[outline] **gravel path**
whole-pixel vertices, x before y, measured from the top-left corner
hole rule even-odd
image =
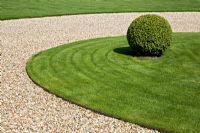
[[[45,49],[56,46],[60,44],[85,39],[97,37],[117,35],[125,34],[128,26],[133,19],[142,14],[143,13],[125,13],[123,14],[109,14],[85,15],[54,17],[27,19],[3,21],[0,21],[0,43],[2,52],[0,66],[1,75],[0,102],[0,132],[41,132],[112,132],[157,132],[157,131],[146,129],[139,126],[101,115],[85,109],[56,97],[34,84],[28,77],[25,71],[25,65],[28,58],[33,54]],[[171,24],[174,31],[179,32],[200,32],[200,13],[194,12],[193,13],[186,12],[182,13],[159,13],[167,18]]]

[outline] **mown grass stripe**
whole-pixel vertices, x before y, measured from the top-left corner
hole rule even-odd
[[[200,1],[198,0],[55,0],[4,0],[0,0],[0,20],[13,19],[24,18],[37,17],[50,16],[54,16],[74,14],[85,14],[98,13],[129,12],[166,12],[173,11],[171,12],[196,11],[200,11]]]
[[[44,87],[52,93],[63,98],[83,106],[111,116],[148,127],[159,129],[163,131],[187,133],[190,132],[200,132],[200,126],[199,124],[200,116],[200,62],[198,59],[200,56],[199,50],[200,46],[200,33],[174,33],[172,46],[170,47],[162,57],[156,58],[131,56],[126,52],[128,44],[125,37],[117,37],[94,39],[86,41],[76,42],[71,44],[60,46],[41,52],[28,61],[27,66],[27,71],[30,77],[37,83]]]

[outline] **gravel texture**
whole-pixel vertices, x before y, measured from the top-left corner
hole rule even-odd
[[[144,128],[137,125],[128,123],[112,118],[104,116],[65,101],[47,92],[33,83],[28,77],[25,70],[26,60],[31,57],[31,55],[43,50],[62,44],[79,40],[107,36],[120,35],[125,34],[130,22],[135,18],[144,13],[121,13],[117,14],[107,14],[85,15],[64,16],[58,17],[52,17],[27,19],[0,21],[0,44],[1,48],[0,65],[0,87],[0,132],[41,132],[39,133],[48,132],[137,132],[142,133],[147,132],[151,133],[157,131]],[[189,12],[182,13],[157,13],[164,16],[169,20],[172,27],[175,32],[200,32],[200,13],[198,12],[189,13]]]

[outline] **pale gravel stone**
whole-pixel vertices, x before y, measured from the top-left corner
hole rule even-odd
[[[119,13],[117,14],[106,14],[84,15],[65,16],[57,17],[51,17],[27,19],[0,21],[0,49],[1,53],[0,60],[1,58],[0,67],[1,84],[0,93],[0,132],[38,132],[42,133],[47,132],[98,132],[102,133],[109,132],[118,132],[122,133],[129,132],[148,133],[157,132],[157,131],[144,128],[137,125],[125,122],[112,118],[98,114],[63,100],[45,91],[33,83],[28,77],[25,70],[25,66],[28,58],[33,54],[46,49],[57,46],[61,44],[91,38],[118,35],[122,35],[126,33],[127,28],[132,20],[144,13]],[[179,13],[172,13],[157,13],[167,18],[172,26],[174,32],[200,32],[200,12],[195,12],[191,13],[187,12]]]

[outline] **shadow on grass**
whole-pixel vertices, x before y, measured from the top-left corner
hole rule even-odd
[[[134,57],[148,57],[152,58],[153,57],[161,57],[159,56],[153,55],[144,53],[138,52],[137,51],[132,49],[133,48],[127,47],[121,47],[113,49],[113,51],[119,54],[121,54]]]

